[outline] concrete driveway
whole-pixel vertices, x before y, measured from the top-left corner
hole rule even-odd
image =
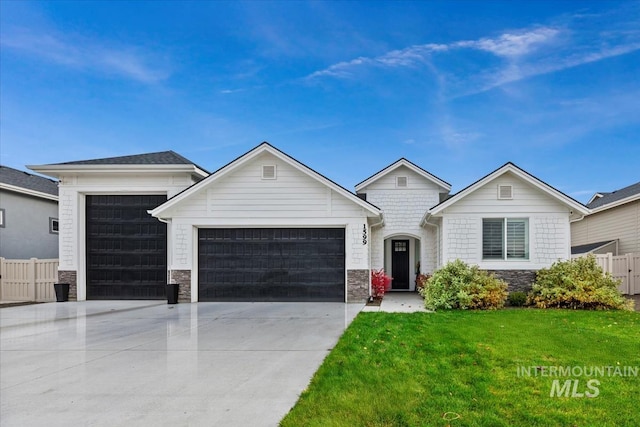
[[[0,424],[7,426],[274,426],[287,413],[346,327],[362,308],[361,304],[323,303],[204,303],[171,305],[153,301],[85,301],[0,308]]]

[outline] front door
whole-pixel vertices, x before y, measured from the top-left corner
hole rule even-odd
[[[392,240],[391,244],[392,248],[392,278],[393,276],[392,287],[393,290],[409,290],[409,240]]]

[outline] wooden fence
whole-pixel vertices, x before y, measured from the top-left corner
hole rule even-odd
[[[605,273],[610,273],[613,277],[622,281],[619,290],[624,294],[633,295],[640,294],[640,253],[633,253],[617,256],[613,256],[611,252],[606,254],[595,254],[596,261],[602,268]]]
[[[40,259],[32,258],[28,260],[17,260],[0,258],[0,300],[5,301],[55,301],[55,292],[53,284],[57,282],[58,269],[59,259]]]

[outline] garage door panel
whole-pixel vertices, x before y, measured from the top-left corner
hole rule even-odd
[[[99,196],[87,196],[86,202],[87,234],[87,298],[92,299],[164,299],[166,279],[166,224],[160,222],[148,214],[147,210],[155,208],[166,200],[165,196],[156,195],[148,196],[124,196],[103,195]]]
[[[199,301],[344,301],[345,251],[344,229],[200,229],[199,234]]]

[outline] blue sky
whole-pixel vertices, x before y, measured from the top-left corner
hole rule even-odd
[[[212,171],[266,140],[348,189],[403,156],[453,185],[454,192],[510,161],[584,203],[596,191],[610,191],[640,181],[640,2],[592,1],[302,2],[24,2],[0,1],[0,163],[22,170],[28,164],[43,164],[169,150],[173,150]]]

